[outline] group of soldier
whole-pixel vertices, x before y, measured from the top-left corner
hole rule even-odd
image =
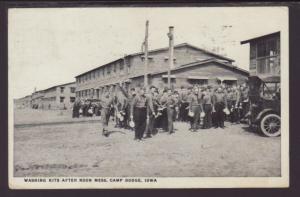
[[[190,131],[196,132],[202,129],[209,129],[213,127],[218,128],[225,128],[224,121],[228,120],[233,124],[238,124],[246,115],[249,109],[248,88],[246,84],[229,86],[223,85],[209,86],[211,85],[204,85],[182,86],[180,89],[174,90],[167,88],[158,88],[154,86],[131,88],[130,89],[124,88],[122,83],[105,91],[100,95],[98,100],[83,100],[77,99],[74,104],[73,109],[73,117],[88,116],[101,116],[102,126],[102,135],[108,136],[111,129],[107,126],[111,117],[115,120],[115,127],[130,129],[135,131],[134,139],[140,141],[146,138],[150,138],[158,133],[159,130],[172,134],[175,132],[174,121],[186,122],[190,124]]]

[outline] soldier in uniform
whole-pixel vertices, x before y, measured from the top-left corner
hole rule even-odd
[[[174,125],[173,125],[175,109],[175,106],[177,103],[175,99],[171,89],[168,89],[167,99],[166,104],[167,108],[167,112],[168,128],[168,133],[170,134],[174,133]]]
[[[145,92],[145,88],[142,88],[133,100],[131,107],[131,119],[133,119],[135,124],[135,137],[134,139],[139,141],[142,140],[144,132],[146,128],[146,123],[149,122],[148,109],[150,109],[153,113],[153,115],[155,115],[154,113],[152,101],[151,101],[150,97],[146,96]],[[149,108],[148,106],[149,104]]]
[[[212,95],[210,86],[206,86],[208,87],[204,89],[203,94],[203,110],[205,114],[203,121],[203,129],[210,129],[212,126]]]
[[[212,100],[215,111],[215,122],[216,120],[215,126],[216,128],[221,127],[219,128],[224,128],[225,115],[223,110],[226,108],[227,108],[227,101],[226,94],[223,92],[221,87],[219,87],[214,95],[213,94]]]
[[[249,90],[247,86],[245,85],[247,84],[243,84],[242,86],[241,93],[241,97],[242,109],[242,113],[241,118],[244,119],[249,110]]]
[[[192,92],[190,93],[189,98],[189,109],[192,113],[193,111],[193,117],[191,117],[191,128],[192,132],[196,132],[199,127],[200,115],[201,108],[200,105],[198,95],[198,91],[199,91],[198,87],[194,87]]]
[[[184,87],[182,85],[181,90],[179,96],[179,118],[180,120],[185,122],[188,121],[188,111],[187,107],[189,106],[188,97],[188,90]]]
[[[101,117],[103,129],[102,134],[107,137],[108,137],[108,132],[107,127],[108,129],[108,124],[110,116],[110,110],[111,106],[113,103],[114,98],[112,93],[111,90],[110,91],[106,91],[106,92],[102,94],[100,100],[102,108],[101,113]]]
[[[162,109],[162,114],[160,120],[160,126],[165,132],[168,131],[168,112],[167,108],[168,94],[168,90],[166,89],[164,89],[162,95],[160,97],[160,101],[159,99],[160,106],[163,110]]]
[[[153,110],[152,112],[151,107],[148,111],[149,121],[147,129],[145,133],[146,133],[146,138],[151,138],[152,136],[152,134],[156,133],[156,128],[154,127],[155,123],[155,115],[153,115],[157,113],[158,104],[157,101],[157,94],[154,93],[157,91],[157,90],[155,86],[151,86],[150,88],[149,99],[151,99],[151,103],[153,104]],[[147,106],[150,107],[150,105]]]
[[[135,88],[131,88],[129,92],[128,93],[127,101],[126,112],[126,119],[125,117],[127,124],[127,128],[132,129],[129,125],[130,117],[130,112],[133,101],[136,95],[136,91]]]
[[[79,111],[80,105],[80,101],[77,97],[73,105],[73,112],[72,117],[75,118],[79,118]]]
[[[240,102],[240,93],[236,86],[233,86],[232,89],[232,96],[231,94],[232,103],[233,107],[232,105],[231,115],[232,119],[232,123],[238,123],[239,121],[239,111],[238,107]]]

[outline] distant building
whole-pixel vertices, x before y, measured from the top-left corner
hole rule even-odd
[[[47,89],[35,92],[32,95],[32,108],[47,109],[70,109],[75,100],[76,85],[75,82],[70,82],[72,83],[68,83],[54,86]]]
[[[31,107],[35,109],[41,108],[43,107],[42,103],[42,99],[44,95],[44,91],[42,90],[38,91],[36,91],[32,93],[31,100]]]
[[[248,72],[232,65],[233,60],[229,58],[213,53],[187,43],[184,43],[174,46],[174,68],[172,68],[172,86],[176,88],[186,84],[203,84],[223,82],[226,83],[243,83],[247,78]],[[92,98],[90,97],[98,98],[103,89],[122,81],[127,83],[129,87],[143,86],[144,68],[144,53],[140,52],[141,53],[135,53],[116,60],[76,76],[76,97]],[[148,59],[149,65],[148,70],[149,76],[148,84],[152,84],[161,87],[167,84],[166,72],[169,65],[169,47],[149,51]]]
[[[250,75],[256,75],[261,77],[276,76],[280,76],[280,32],[277,32],[273,33],[257,37],[243,41],[240,43],[243,44],[250,43],[250,64],[249,68],[250,72]]]
[[[30,108],[31,104],[31,95],[29,95],[18,99],[14,99],[14,102],[15,108],[22,109],[26,108]]]
[[[54,86],[44,90],[44,95],[41,101],[42,104],[44,109],[60,109],[64,108],[69,109],[75,101],[75,98],[76,86],[75,82],[71,82],[73,83],[70,83]]]

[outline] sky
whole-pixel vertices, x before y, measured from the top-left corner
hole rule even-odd
[[[149,19],[149,50],[168,46],[168,39],[167,35],[169,26],[174,26],[174,43],[178,44],[186,42],[207,50],[215,50],[219,53],[235,60],[235,65],[249,71],[249,44],[241,45],[240,41],[286,29],[288,21],[288,13],[285,7],[229,7],[225,8],[217,7],[206,8],[202,7],[160,8],[130,8],[17,8],[9,9],[8,36],[8,52],[9,88],[12,98],[19,98],[31,94],[35,88],[41,90],[52,86],[75,81],[75,76],[131,53],[140,52],[145,35],[145,21]]]

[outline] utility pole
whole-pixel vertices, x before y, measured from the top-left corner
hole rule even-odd
[[[149,22],[147,19],[146,23],[146,27],[145,38],[144,43],[145,51],[144,56],[145,64],[144,79],[144,84],[147,89],[148,89],[148,32]]]
[[[168,88],[171,88],[171,70],[174,66],[174,38],[173,34],[174,28],[175,27],[171,26],[169,28],[169,33],[167,34],[169,38],[169,59],[168,76]]]

